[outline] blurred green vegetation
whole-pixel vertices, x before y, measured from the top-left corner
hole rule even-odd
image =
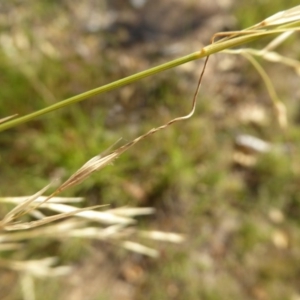
[[[299,111],[299,90],[293,90],[300,78],[291,72],[276,74],[276,66],[264,63],[285,101],[290,119],[289,127],[283,131],[271,120],[264,126],[241,123],[234,113],[234,107],[247,102],[247,97],[257,97],[267,109],[267,114],[274,118],[266,92],[256,73],[243,63],[233,71],[241,76],[236,87],[229,82],[218,82],[225,74],[209,74],[203,85],[195,117],[181,124],[177,124],[145,140],[117,159],[114,164],[95,174],[80,185],[65,192],[66,196],[82,196],[86,198],[86,205],[109,204],[115,207],[124,205],[153,206],[157,209],[157,215],[143,220],[143,227],[184,233],[188,240],[179,246],[152,243],[162,253],[161,258],[151,262],[97,243],[95,247],[107,254],[107,261],[117,269],[125,262],[138,260],[146,278],[135,284],[135,299],[259,299],[296,299],[300,298],[299,281],[299,233],[300,205],[299,116],[294,112]],[[54,112],[44,117],[2,133],[0,140],[0,161],[1,165],[0,188],[1,196],[31,195],[46,185],[52,177],[58,174],[65,178],[92,157],[106,150],[121,138],[118,145],[131,140],[144,132],[188,111],[196,81],[194,77],[189,78],[183,71],[172,70],[121,89]],[[17,23],[5,26],[1,23],[2,34],[18,40],[28,39],[15,55],[9,56],[2,43],[0,50],[0,113],[2,118],[16,113],[23,115],[60,100],[138,71],[166,59],[156,53],[142,59],[144,45],[140,45],[140,56],[135,58],[136,48],[124,58],[121,53],[127,50],[116,42],[87,57],[74,50],[78,45],[74,41],[80,33],[80,43],[94,43],[95,34],[85,32],[79,26],[73,26],[66,21],[73,10],[57,1],[46,1],[32,5],[25,14],[23,5],[19,4],[14,8],[27,16]],[[48,256],[59,256],[62,263],[76,264],[80,273],[80,262],[93,264],[93,251],[85,240],[66,240],[60,244],[39,238],[26,246],[21,254],[0,254],[11,259],[26,259]],[[255,164],[249,168],[233,163],[234,137],[239,132],[253,134],[283,149],[259,155]],[[243,1],[233,6],[238,28],[245,28],[286,7],[286,0],[271,1]],[[59,299],[63,289],[61,283],[69,279],[48,279],[37,283],[37,299]],[[51,32],[53,14],[62,28],[68,27],[67,34],[58,32],[55,40],[66,39],[54,50],[48,46],[46,37],[41,37],[38,29],[41,24]],[[5,299],[20,299],[22,293],[18,290],[9,294]],[[226,96],[226,88],[236,88],[237,98]],[[129,58],[141,61],[126,67],[120,62]],[[104,290],[90,299],[110,299]],[[104,30],[96,39],[112,38]],[[206,85],[219,85],[220,91],[211,91]],[[281,77],[291,78],[291,88]],[[84,285],[89,280],[83,277],[79,284]],[[296,5],[298,1],[289,1],[289,7]],[[289,53],[289,47],[282,47],[285,53]],[[290,53],[296,58],[300,53]]]

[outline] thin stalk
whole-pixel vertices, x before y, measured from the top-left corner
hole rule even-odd
[[[244,57],[250,61],[262,78],[265,84],[271,99],[274,105],[279,102],[281,102],[278,96],[270,78],[266,72],[258,62],[257,60],[253,58],[253,56],[246,52],[242,53],[241,53]]]
[[[16,126],[29,121],[35,118],[61,108],[84,100],[90,97],[110,91],[119,88],[123,86],[164,71],[186,63],[195,60],[199,59],[226,49],[238,46],[258,39],[266,35],[269,35],[275,32],[276,34],[276,30],[273,31],[259,31],[259,32],[237,37],[213,44],[205,47],[199,51],[193,53],[176,59],[158,66],[146,70],[113,82],[77,95],[54,104],[39,110],[9,121],[0,125],[0,132]]]

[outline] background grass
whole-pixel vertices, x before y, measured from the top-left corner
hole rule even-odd
[[[219,54],[212,58],[206,74],[196,114],[192,119],[149,138],[126,153],[114,163],[79,186],[67,191],[65,195],[86,197],[86,205],[110,204],[114,207],[128,204],[138,206],[155,206],[157,215],[142,219],[142,227],[184,233],[188,241],[178,246],[152,243],[161,253],[161,259],[151,260],[102,243],[77,240],[66,240],[61,243],[40,239],[32,241],[22,252],[0,254],[11,259],[28,259],[47,256],[60,256],[60,262],[72,264],[76,270],[68,278],[40,280],[36,286],[37,299],[75,299],[285,299],[294,300],[299,298],[299,236],[300,196],[298,185],[300,176],[299,163],[299,78],[292,71],[277,65],[264,64],[287,107],[290,124],[284,132],[276,124],[267,93],[258,75],[242,58]],[[200,48],[217,31],[245,28],[286,7],[286,3],[280,0],[231,3],[227,8],[203,3],[176,1],[171,9],[166,1],[147,5],[147,10],[134,8],[125,1],[112,1],[97,5],[88,1],[76,7],[69,1],[34,1],[28,4],[13,1],[1,5],[6,14],[1,15],[0,80],[0,113],[3,117],[17,113],[23,115],[60,100]],[[121,137],[125,142],[152,128],[188,111],[201,64],[197,61],[118,90],[57,111],[35,121],[1,133],[0,144],[0,194],[4,196],[32,194],[47,184],[52,176],[59,173],[65,178],[91,157],[106,149]],[[241,133],[251,134],[284,149],[256,156],[257,161],[251,168],[234,163],[235,137]],[[1,270],[0,293],[6,299],[20,299],[22,294],[11,271]],[[241,111],[248,109],[248,103],[261,107],[265,116],[264,125],[246,121],[241,117]],[[299,59],[297,35],[279,49],[283,53]],[[176,24],[176,11],[180,11],[182,18],[173,31],[165,23]],[[156,18],[164,11],[168,11],[159,25]],[[11,40],[14,46],[6,52]],[[258,48],[265,41],[254,44]]]

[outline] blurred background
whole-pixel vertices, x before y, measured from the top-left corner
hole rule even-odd
[[[299,227],[300,207],[299,108],[300,88],[298,75],[288,67],[260,60],[287,109],[289,124],[284,130],[278,126],[269,95],[258,73],[243,57],[226,54],[216,54],[211,57],[204,78],[195,115],[190,120],[176,124],[136,145],[116,161],[81,184],[65,192],[65,196],[85,196],[85,206],[103,204],[118,207],[126,205],[141,207],[151,206],[157,210],[154,216],[140,218],[138,227],[185,234],[186,241],[176,246],[162,243],[151,243],[161,254],[158,259],[147,258],[103,242],[74,239],[67,239],[57,242],[39,237],[26,243],[22,251],[0,252],[2,259],[25,260],[51,256],[59,256],[60,263],[71,265],[74,269],[68,276],[38,279],[35,287],[36,299],[69,299],[73,300],[128,299],[257,299],[300,300],[300,240]],[[128,0],[42,1],[11,0],[0,2],[0,118],[18,113],[24,115],[72,96],[198,50],[209,43],[215,32],[238,30],[248,27],[279,11],[290,8],[299,2],[278,0],[236,1],[231,0],[197,1]],[[56,111],[0,134],[0,196],[22,196],[32,194],[44,187],[54,176],[68,177],[90,158],[104,151],[121,138],[121,143],[129,141],[149,130],[189,111],[194,90],[204,61],[195,61],[138,82]],[[24,292],[20,287],[20,274],[2,266],[0,270],[0,299],[24,299]],[[299,35],[295,34],[278,49],[281,54],[299,60]],[[267,39],[248,45],[258,50],[268,43]],[[7,209],[4,205],[0,211],[2,216]]]

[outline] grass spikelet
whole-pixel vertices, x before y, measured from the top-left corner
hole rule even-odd
[[[46,191],[51,185],[50,183],[49,185],[48,185],[39,191],[35,194],[31,196],[27,199],[19,204],[17,206],[4,216],[4,217],[0,222],[0,228],[6,229],[9,224],[11,224],[12,221],[24,215],[29,212],[28,208],[33,201],[34,201]]]
[[[270,26],[274,26],[286,24],[299,21],[300,11],[300,5],[299,5],[287,10],[281,11],[267,18],[263,21],[257,24],[256,26],[259,27]]]

